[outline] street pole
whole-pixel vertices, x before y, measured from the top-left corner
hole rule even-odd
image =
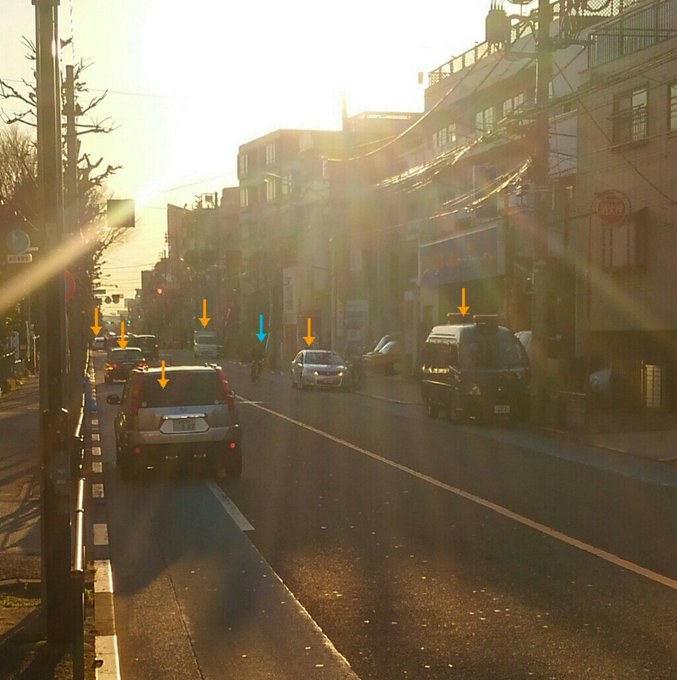
[[[61,266],[55,275],[46,281],[41,292],[42,311],[40,380],[42,449],[41,490],[42,582],[47,638],[52,641],[64,641],[68,635],[68,623],[70,555],[70,490],[68,446],[68,415],[64,407],[64,355],[65,341],[64,274]],[[63,202],[62,173],[58,17],[59,0],[31,0],[35,8],[36,32],[38,182],[40,206],[40,221],[43,237],[42,257],[49,257],[61,243],[63,230]]]
[[[549,88],[552,77],[552,45],[550,37],[550,27],[552,16],[551,0],[539,0],[538,14],[536,106],[532,168],[534,181],[535,221],[533,236],[533,275],[532,320],[532,349],[531,416],[533,424],[542,424],[545,419],[548,320],[547,315],[549,293],[548,242],[550,216],[549,145]]]

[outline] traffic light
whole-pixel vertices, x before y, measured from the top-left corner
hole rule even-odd
[[[161,296],[164,292],[164,288],[160,286],[156,289],[157,294]]]
[[[114,304],[118,304],[120,300],[120,294],[114,294],[111,296]]]

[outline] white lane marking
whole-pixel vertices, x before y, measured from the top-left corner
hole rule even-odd
[[[93,483],[92,486],[92,497],[95,499],[104,499],[104,485],[101,483]]]
[[[105,592],[111,593],[115,591],[113,589],[112,570],[110,560],[95,560],[94,563],[95,568],[94,587],[94,593]]]
[[[603,560],[677,591],[677,580],[658,573],[617,556],[609,552],[574,538],[540,523],[513,512],[502,506],[450,485],[346,441],[330,434],[261,405],[250,402],[255,407],[336,443],[344,446],[375,460],[458,496],[566,544],[588,553]]]
[[[94,418],[91,418],[91,426],[96,427],[94,426],[98,427],[99,423],[99,422],[98,418]]]
[[[98,433],[92,433],[91,437],[92,441],[100,442],[100,434]]]
[[[93,461],[91,464],[92,472],[98,474],[102,473],[102,462],[98,461]]]
[[[97,680],[120,680],[120,675],[118,651],[117,639],[116,635],[95,636],[95,657],[102,663],[95,671],[95,676]]]
[[[207,486],[237,525],[241,531],[254,531],[254,527],[250,523],[233,502],[215,482],[208,482]]]
[[[91,448],[91,454],[94,456],[101,456],[102,454],[102,452],[101,447],[96,446]]]
[[[107,524],[103,523],[94,523],[93,526],[93,544],[99,546],[108,545],[109,542]]]

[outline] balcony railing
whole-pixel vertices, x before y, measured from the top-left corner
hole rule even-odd
[[[429,87],[434,85],[491,55],[504,49],[502,45],[483,42],[443,64],[429,73]],[[576,3],[571,0],[557,0],[551,3],[554,17],[560,20],[564,14],[568,17],[598,17],[602,20],[608,17],[615,17],[642,0],[610,0],[608,5],[604,8],[602,13],[576,7]],[[510,42],[513,43],[529,30],[527,21],[515,23],[511,27],[511,33]],[[537,12],[533,11],[531,16],[537,16]],[[675,0],[666,0],[671,3]],[[566,22],[562,22],[563,27]]]

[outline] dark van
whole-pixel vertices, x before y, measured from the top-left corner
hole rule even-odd
[[[495,418],[524,419],[528,415],[530,374],[528,357],[521,343],[508,328],[499,325],[497,315],[476,315],[472,321],[435,326],[430,333],[423,349],[421,376],[422,397],[430,417],[436,417],[439,411],[444,411],[449,419],[458,422],[473,417],[484,421]]]

